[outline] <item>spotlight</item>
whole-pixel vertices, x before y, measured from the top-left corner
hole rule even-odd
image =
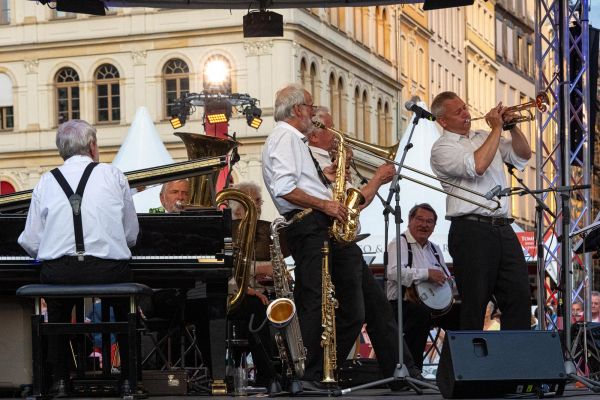
[[[215,114],[207,114],[207,118],[208,122],[212,124],[229,122],[225,113],[217,113]]]
[[[170,123],[173,128],[174,129],[178,129],[182,127],[185,123],[185,117],[183,117],[175,116],[170,119]]]
[[[215,57],[207,62],[204,71],[204,89],[210,93],[231,93],[230,74],[230,69],[226,60],[221,57]]]
[[[205,108],[205,114],[206,120],[211,124],[226,123],[230,120],[232,109],[231,111],[232,106],[228,99],[223,98],[221,99],[207,99],[204,106]]]
[[[249,126],[255,129],[258,129],[262,123],[262,119],[260,118],[262,114],[262,110],[254,105],[250,105],[252,106],[249,106],[244,109],[244,113],[246,116],[248,126]]]

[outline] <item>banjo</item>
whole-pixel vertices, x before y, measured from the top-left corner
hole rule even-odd
[[[456,290],[454,281],[446,268],[442,264],[437,251],[432,244],[431,248],[434,255],[438,262],[438,266],[448,278],[442,286],[428,281],[424,281],[413,284],[406,292],[406,299],[413,302],[422,304],[429,308],[432,316],[441,316],[450,311],[454,303],[454,293]],[[407,266],[412,267],[412,249],[407,240],[408,258]],[[401,236],[406,240],[405,234]]]

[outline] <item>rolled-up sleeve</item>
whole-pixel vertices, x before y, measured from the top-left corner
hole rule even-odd
[[[481,175],[476,174],[475,168],[474,151],[469,151],[457,142],[450,140],[438,140],[432,148],[430,162],[431,167],[434,173],[440,177],[474,178]]]
[[[513,165],[520,171],[524,170],[528,162],[528,160],[520,157],[516,154],[512,146],[512,138],[501,137],[500,142],[499,148],[502,158],[504,162],[509,163]]]

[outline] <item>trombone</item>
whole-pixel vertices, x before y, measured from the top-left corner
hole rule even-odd
[[[411,167],[406,165],[401,165],[394,160],[399,146],[399,142],[388,147],[380,146],[365,142],[351,137],[335,129],[325,127],[325,125],[318,121],[312,121],[317,128],[326,129],[342,136],[345,140],[347,146],[353,149],[367,153],[379,159],[401,166],[406,169],[413,172],[457,188],[476,195],[487,200],[486,195],[480,193],[440,178],[428,173]],[[495,211],[501,207],[500,202],[496,199],[488,199],[496,203],[496,207],[491,207],[463,196],[448,192],[444,190],[406,175],[400,174],[399,177],[426,187],[432,189],[468,202],[491,211]],[[372,162],[361,160],[364,163],[373,167],[377,167],[381,166]]]
[[[536,118],[533,114],[530,109],[534,107],[539,111],[543,113],[547,111],[549,107],[549,98],[547,94],[542,91],[537,94],[535,99],[528,102],[506,108],[505,111],[510,113],[511,112],[518,112],[519,116],[515,117],[512,121],[506,123],[511,125],[517,123],[525,122],[534,120]],[[465,123],[467,123],[487,118],[485,116],[482,116],[474,118],[465,120]]]

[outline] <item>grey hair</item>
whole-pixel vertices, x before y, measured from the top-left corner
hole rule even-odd
[[[409,214],[409,219],[410,219],[414,218],[416,214],[419,209],[423,209],[433,213],[435,222],[437,222],[438,217],[436,212],[432,206],[430,204],[426,203],[420,203],[422,204],[417,204],[410,209]]]
[[[274,119],[276,122],[285,120],[293,117],[293,107],[296,105],[303,104],[305,100],[305,89],[301,84],[296,83],[290,84],[277,91],[274,108]]]
[[[178,179],[180,180],[176,180],[165,182],[162,186],[159,194],[162,195],[166,192],[168,186],[169,186],[174,183],[179,182],[184,182],[188,183],[189,186],[190,184],[190,183],[188,179]]]
[[[315,119],[322,123],[324,123],[324,118],[326,114],[330,114],[330,110],[327,107],[323,106],[318,106],[315,112]]]
[[[446,91],[438,94],[434,99],[431,104],[431,113],[437,118],[443,116],[446,112],[444,104],[447,100],[451,100],[460,97],[455,93],[450,91]]]
[[[600,296],[600,291],[595,291],[595,290],[591,292],[591,296]]]
[[[56,143],[60,156],[65,160],[75,155],[89,155],[92,143],[96,143],[96,129],[84,120],[74,119],[65,122],[58,126],[56,137]]]
[[[249,195],[254,194],[261,194],[261,189],[256,183],[252,182],[242,182],[232,185],[231,187]],[[242,204],[234,200],[229,200],[229,206],[231,209],[232,215],[235,216],[238,212],[242,206]]]

